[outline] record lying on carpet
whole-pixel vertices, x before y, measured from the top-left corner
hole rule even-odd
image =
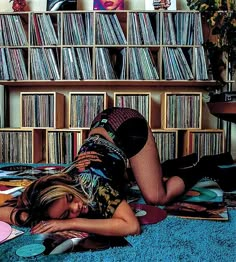
[[[55,166],[57,165],[53,166],[46,165],[44,166],[39,166],[34,169],[36,169],[42,172],[41,175],[44,175],[55,174],[64,169],[66,167],[62,166]]]
[[[21,247],[16,250],[16,254],[19,256],[24,258],[29,257],[33,257],[43,253],[45,250],[45,246],[41,244],[28,244],[30,245],[26,245]]]
[[[204,188],[197,187],[193,187],[192,189],[187,192],[186,193],[185,195],[181,197],[181,200],[188,202],[200,202],[209,201],[217,197],[217,194],[214,192],[208,189]]]
[[[34,169],[45,171],[56,170],[61,170],[65,168],[64,166],[55,166],[57,165],[53,166],[49,166],[45,165],[46,166],[39,166]]]
[[[2,221],[0,221],[0,243],[9,237],[12,231],[12,230],[11,226],[7,223]]]
[[[1,167],[1,170],[8,171],[17,171],[22,172],[29,169],[33,169],[33,166],[29,165],[25,165],[24,164],[20,165],[12,165]]]
[[[135,215],[138,219],[140,223],[141,224],[145,225],[146,224],[154,224],[163,220],[167,217],[167,212],[164,210],[155,206],[148,205],[144,204],[130,203],[131,208],[134,210],[135,214]]]

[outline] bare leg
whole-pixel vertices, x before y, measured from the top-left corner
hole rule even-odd
[[[140,152],[131,158],[130,159],[130,164],[134,174],[135,178],[140,189],[146,202],[150,204],[164,204],[170,201],[184,192],[185,185],[182,179],[176,176],[171,177],[168,181],[164,184],[162,176],[162,172],[158,153],[156,145],[151,129],[149,128],[148,134],[148,138],[147,142]]]

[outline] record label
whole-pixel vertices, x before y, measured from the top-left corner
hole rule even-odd
[[[163,220],[167,217],[167,212],[164,210],[158,207],[144,204],[129,203],[131,207],[135,213],[135,215],[138,219],[140,223],[141,224],[145,225],[146,224],[153,224],[159,222]]]
[[[21,257],[29,257],[36,256],[44,252],[45,250],[45,246],[41,244],[31,244],[23,246],[21,248],[17,249],[16,254]]]
[[[7,223],[2,221],[0,221],[0,242],[1,242],[8,238],[10,235],[12,231],[12,230],[11,226]]]

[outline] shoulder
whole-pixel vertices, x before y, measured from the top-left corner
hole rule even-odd
[[[100,183],[98,187],[97,188],[96,195],[95,193],[94,200],[96,201],[96,205],[101,213],[102,213],[103,217],[109,218],[112,217],[115,211],[120,204],[123,200],[124,199],[123,197],[118,190],[114,189],[109,183]]]

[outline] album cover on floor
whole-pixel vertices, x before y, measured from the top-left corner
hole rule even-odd
[[[123,237],[109,237],[92,234],[91,235],[83,232],[71,231],[65,231],[63,232],[54,233],[48,234],[41,234],[43,241],[42,243],[45,247],[44,255],[52,255],[66,253],[74,252],[97,251],[107,249],[113,247],[117,247],[130,246],[129,242]]]
[[[197,186],[200,184],[198,184],[192,188],[179,198],[178,199],[179,201],[190,202],[222,202],[223,200],[223,192],[219,187],[217,184],[215,186],[207,187]]]
[[[182,196],[177,199],[177,201],[192,202],[223,202],[223,191],[216,182],[210,179],[206,178],[204,178],[198,182],[188,191]]]
[[[217,183],[208,179],[204,179],[199,182],[182,196],[175,201],[165,206],[164,210],[170,215],[182,217],[187,218],[197,219],[216,220],[228,220],[228,212],[227,207],[223,200],[223,192]]]
[[[178,201],[180,202],[176,202],[166,205],[164,208],[168,215],[176,216],[185,218],[196,219],[215,220],[226,221],[229,219],[228,215],[228,211],[226,206],[225,203],[221,202],[184,202]]]

